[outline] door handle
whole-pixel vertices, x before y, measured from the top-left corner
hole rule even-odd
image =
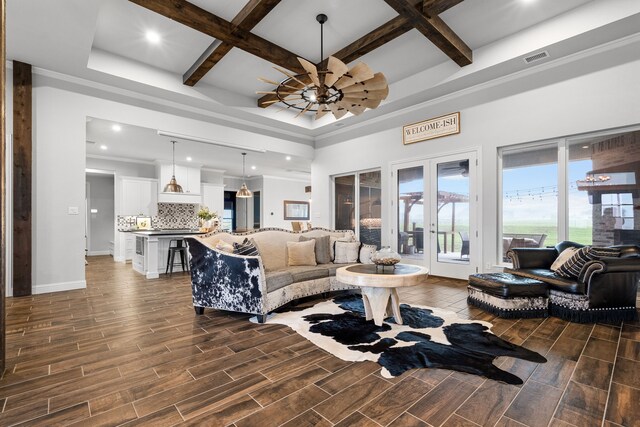
[[[432,230],[430,230],[430,233],[435,234],[436,232]]]

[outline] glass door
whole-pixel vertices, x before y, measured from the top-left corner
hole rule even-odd
[[[394,227],[391,232],[394,236],[395,249],[402,257],[402,262],[423,265],[430,269],[430,274],[447,277],[464,278],[476,272],[479,265],[479,249],[476,216],[477,208],[476,185],[476,152],[429,159],[418,162],[404,163],[393,168],[394,184]]]
[[[430,160],[430,196],[429,200],[430,218],[430,268],[431,274],[448,277],[464,278],[476,272],[476,268],[479,264],[477,258],[478,249],[477,228],[476,224],[477,200],[475,188],[476,158],[475,153],[443,157]]]

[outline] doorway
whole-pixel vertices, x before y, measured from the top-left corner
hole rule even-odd
[[[479,235],[477,225],[477,155],[475,151],[458,154],[431,158],[418,161],[396,164],[392,166],[394,211],[392,216],[394,226],[392,230],[396,250],[402,257],[404,263],[412,263],[426,266],[433,275],[458,278],[465,278],[470,274],[476,273],[480,264],[479,259]]]
[[[92,169],[86,172],[86,212],[85,235],[86,241],[85,250],[86,256],[113,255],[114,248],[115,226],[115,175],[113,171],[104,171]]]

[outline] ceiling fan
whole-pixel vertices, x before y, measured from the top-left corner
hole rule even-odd
[[[328,19],[325,14],[319,14],[316,18],[321,27],[321,64],[326,64],[326,69],[319,69],[312,63],[302,58],[296,58],[307,72],[297,75],[277,67],[275,69],[285,75],[286,79],[279,83],[265,78],[258,78],[264,82],[277,86],[274,91],[258,91],[257,94],[272,94],[278,98],[266,103],[284,103],[287,109],[291,108],[300,110],[296,117],[308,112],[315,112],[315,119],[319,119],[330,111],[336,119],[343,117],[348,111],[357,116],[367,109],[376,109],[388,94],[388,85],[385,77],[381,72],[375,73],[365,63],[360,62],[351,68],[335,57],[331,56],[324,62],[323,57],[323,25]]]

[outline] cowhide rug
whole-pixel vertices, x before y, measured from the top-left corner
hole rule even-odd
[[[454,312],[421,306],[400,305],[404,325],[397,325],[391,316],[379,327],[371,321],[366,321],[361,296],[349,295],[322,302],[305,309],[282,312],[270,316],[266,323],[285,324],[321,348],[346,361],[374,361],[382,366],[382,376],[389,378],[398,376],[408,370],[416,368],[441,368],[479,375],[510,384],[523,384],[520,378],[495,366],[492,362],[497,356],[509,356],[540,363],[546,362],[545,358],[539,354],[501,339],[489,331],[490,323],[459,318]]]

